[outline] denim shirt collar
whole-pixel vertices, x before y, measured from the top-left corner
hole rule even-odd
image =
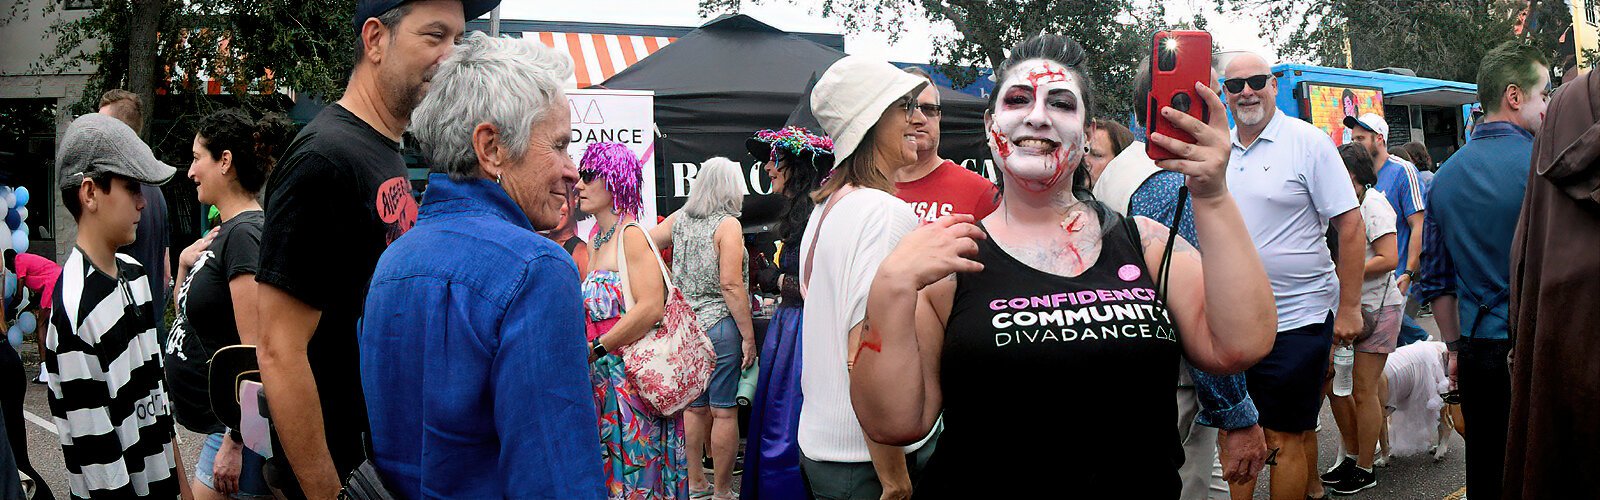
[[[527,216],[500,185],[487,179],[475,178],[463,181],[452,180],[447,174],[433,173],[428,176],[428,182],[420,212],[420,218],[447,217],[453,214],[476,212],[489,214],[530,231],[535,231]]]
[[[1534,139],[1533,134],[1525,128],[1506,121],[1494,121],[1479,124],[1474,130],[1472,136],[1474,140],[1483,138],[1498,137],[1519,136],[1529,141]]]

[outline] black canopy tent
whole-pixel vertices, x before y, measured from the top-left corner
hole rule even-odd
[[[746,228],[756,228],[774,220],[783,202],[775,196],[766,195],[770,180],[745,150],[745,141],[757,130],[782,127],[800,102],[806,102],[807,83],[846,53],[785,32],[744,15],[726,15],[713,20],[600,84],[603,88],[655,91],[654,112],[658,133],[655,151],[658,213],[665,214],[677,209],[686,199],[688,182],[702,161],[719,156],[730,158],[745,167],[750,189],[742,219]],[[943,109],[941,155],[973,169],[990,159],[982,132],[982,112],[986,104],[982,99],[940,87]]]

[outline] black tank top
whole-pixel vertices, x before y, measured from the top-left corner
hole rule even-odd
[[[1176,499],[1181,487],[1177,471],[1184,459],[1177,435],[1175,393],[1180,347],[1175,329],[1146,266],[1136,224],[1090,201],[1107,226],[1098,263],[1075,279],[1039,271],[1013,258],[990,240],[980,241],[977,260],[985,265],[983,272],[959,275],[940,361],[945,430],[915,491],[916,498],[1007,498]]]

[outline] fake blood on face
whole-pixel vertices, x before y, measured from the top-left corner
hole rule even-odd
[[[996,146],[998,154],[1003,158],[1007,158],[1011,156],[1011,151],[1008,138],[1002,133],[992,126],[990,130],[991,138]]]

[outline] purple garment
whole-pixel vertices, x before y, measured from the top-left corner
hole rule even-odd
[[[780,306],[771,319],[761,350],[758,385],[751,409],[751,434],[746,453],[745,473],[741,497],[747,500],[807,500],[810,496],[800,470],[800,454],[797,442],[798,425],[802,400],[800,385],[801,375],[800,334],[802,319],[802,307]]]

